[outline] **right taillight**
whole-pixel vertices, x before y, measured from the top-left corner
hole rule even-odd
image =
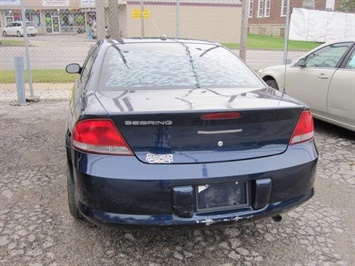
[[[312,115],[310,111],[303,111],[300,116],[296,126],[289,143],[291,145],[311,140],[314,138],[314,126],[313,119]]]
[[[91,119],[89,120],[83,120],[76,123],[73,130],[73,145],[76,149],[92,153],[108,154],[121,155],[134,155],[124,139],[111,120],[107,119]]]

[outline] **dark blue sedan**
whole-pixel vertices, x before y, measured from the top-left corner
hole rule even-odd
[[[269,87],[233,53],[217,43],[204,41],[161,38],[163,39],[109,39],[97,42],[91,49],[83,65],[71,64],[67,66],[67,72],[80,74],[73,88],[66,131],[67,173],[69,209],[72,216],[78,219],[84,218],[96,224],[103,225],[162,227],[222,225],[267,217],[272,217],[277,221],[281,220],[281,213],[308,200],[313,196],[318,156],[314,140],[313,119],[308,107],[303,103]]]

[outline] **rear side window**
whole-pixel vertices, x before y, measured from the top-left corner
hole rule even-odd
[[[345,67],[347,69],[355,69],[355,49],[354,49],[348,60],[348,61]]]
[[[194,44],[172,43],[156,44],[158,43],[146,43],[144,44],[128,44],[111,46],[107,51],[102,69],[100,84],[101,90],[123,90],[135,88],[213,88],[240,87],[249,88],[262,87],[263,85],[253,72],[236,56],[226,49],[219,46],[207,44]]]

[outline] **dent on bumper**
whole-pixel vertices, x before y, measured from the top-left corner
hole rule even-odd
[[[241,222],[245,222],[273,216],[289,210],[310,199],[314,194],[314,190],[313,188],[305,194],[286,201],[269,204],[264,208],[259,210],[255,210],[249,209],[232,212],[198,213],[194,214],[191,218],[182,218],[173,214],[153,215],[142,215],[118,214],[101,211],[93,209],[80,203],[78,206],[80,211],[85,217],[88,220],[95,224],[101,225],[118,226],[129,226],[136,227],[136,226],[153,227],[188,226],[186,227],[195,226],[201,226],[220,225]]]

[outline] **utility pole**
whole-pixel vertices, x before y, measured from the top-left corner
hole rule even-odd
[[[101,1],[96,1],[96,21],[97,39],[100,40],[104,40],[106,37],[106,32],[105,28],[106,24],[105,19],[105,7],[108,7],[108,0],[99,0]]]

